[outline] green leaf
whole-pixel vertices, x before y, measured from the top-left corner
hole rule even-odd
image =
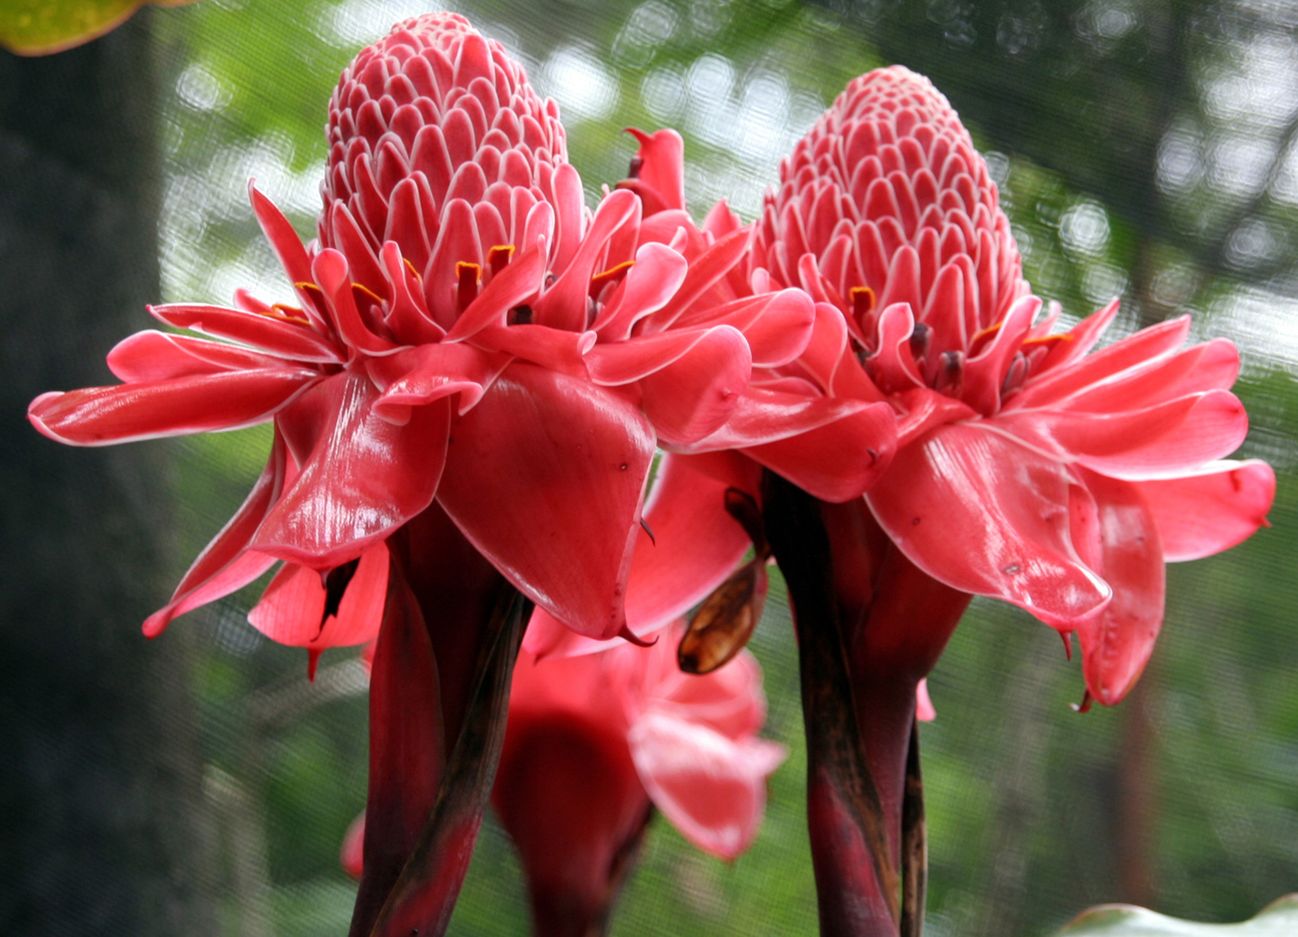
[[[1169,917],[1132,905],[1104,905],[1086,911],[1057,933],[1056,937],[1292,937],[1298,933],[1298,892],[1281,898],[1269,905],[1248,921],[1229,925],[1195,923]]]
[[[125,21],[148,0],[15,0],[0,16],[0,45],[21,55],[42,55],[55,53],[80,45],[108,32]],[[175,6],[192,0],[151,0],[159,6]]]

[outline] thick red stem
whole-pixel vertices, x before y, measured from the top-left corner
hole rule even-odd
[[[915,697],[917,682],[931,670],[971,597],[947,588],[916,568],[889,542],[861,500],[842,505],[823,504],[769,473],[763,490],[766,532],[786,580],[797,626],[808,759],[808,813],[822,934],[849,937],[895,937],[900,931],[904,903],[906,929],[917,932],[922,920],[923,830],[916,750],[909,803],[906,798],[907,768],[914,743]],[[913,818],[907,829],[907,857],[902,856],[903,814]],[[903,895],[902,866],[912,875]]]
[[[371,764],[364,847],[364,870],[350,931],[351,937],[426,936],[444,934],[469,862],[503,741],[512,668],[531,606],[471,547],[436,506],[411,522],[389,541],[392,563],[389,591],[371,679]]]
[[[834,556],[817,501],[784,480],[767,473],[763,494],[766,532],[787,583],[797,630],[804,719],[808,753],[807,805],[821,932],[826,937],[896,937],[899,917],[899,870],[888,837],[889,823],[862,744],[844,640],[843,609],[834,592]]]

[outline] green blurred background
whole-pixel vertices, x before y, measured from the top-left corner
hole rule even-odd
[[[1287,0],[938,0],[807,3],[661,0],[616,3],[503,0],[454,6],[524,60],[535,86],[560,102],[574,161],[592,195],[623,176],[634,147],[620,128],[674,126],[686,136],[688,199],[699,216],[719,197],[752,219],[783,155],[853,75],[895,61],[929,74],[951,100],[986,155],[1038,294],[1061,301],[1071,320],[1122,294],[1121,332],[1191,310],[1196,336],[1227,335],[1242,347],[1245,368],[1238,389],[1254,420],[1243,455],[1268,458],[1281,476],[1272,527],[1229,554],[1170,570],[1167,627],[1140,687],[1122,707],[1076,715],[1082,681],[1053,632],[1020,612],[977,600],[930,682],[939,720],[922,729],[931,865],[928,933],[937,937],[1047,934],[1092,903],[1130,899],[1185,918],[1239,920],[1298,884],[1298,667],[1294,652],[1298,366],[1298,11]],[[191,615],[146,649],[183,688],[164,730],[193,737],[202,795],[186,803],[193,839],[181,872],[218,934],[242,937],[344,933],[354,887],[337,865],[338,842],[364,802],[366,747],[363,673],[346,652],[325,654],[316,683],[305,683],[305,655],[268,644],[242,620],[254,594],[246,593]],[[205,0],[192,7],[146,11],[126,27],[148,49],[157,87],[124,69],[121,94],[153,94],[159,153],[161,299],[225,302],[239,285],[272,300],[290,294],[247,209],[245,185],[250,176],[310,234],[318,207],[326,100],[343,65],[396,20],[427,9],[419,0]],[[767,673],[770,735],[790,746],[790,760],[773,776],[764,831],[750,852],[729,866],[700,855],[659,819],[614,921],[614,934],[814,934],[814,896],[802,809],[803,756],[794,649],[780,592],[752,644]],[[153,606],[242,498],[264,459],[268,436],[258,430],[153,445],[167,461],[165,483],[153,491],[169,546],[148,582]],[[526,931],[526,910],[508,840],[487,825],[450,933],[511,936]],[[130,633],[138,621],[108,608],[95,626]],[[84,453],[56,453],[69,466]],[[108,346],[83,349],[95,362]]]

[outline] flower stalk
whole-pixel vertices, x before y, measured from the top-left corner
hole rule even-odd
[[[830,937],[895,937],[898,930],[900,881],[893,828],[900,826],[889,814],[877,782],[879,767],[870,761],[858,721],[857,688],[853,682],[844,640],[843,604],[834,590],[835,560],[817,500],[779,477],[767,472],[763,484],[765,530],[787,583],[797,631],[803,711],[808,753],[807,808],[822,936]]]

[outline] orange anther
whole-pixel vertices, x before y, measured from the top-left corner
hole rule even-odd
[[[629,260],[620,263],[597,274],[592,277],[590,291],[592,296],[596,296],[605,285],[616,280],[623,275],[634,265],[634,261]]]
[[[875,292],[869,286],[855,286],[850,288],[849,293],[853,314],[858,320],[874,310],[877,300]]]
[[[516,249],[514,245],[494,245],[487,251],[487,264],[493,274],[499,273],[509,262],[514,254]]]
[[[368,298],[378,305],[382,305],[384,301],[381,297],[365,286],[357,282],[353,281],[351,284],[352,288]]]

